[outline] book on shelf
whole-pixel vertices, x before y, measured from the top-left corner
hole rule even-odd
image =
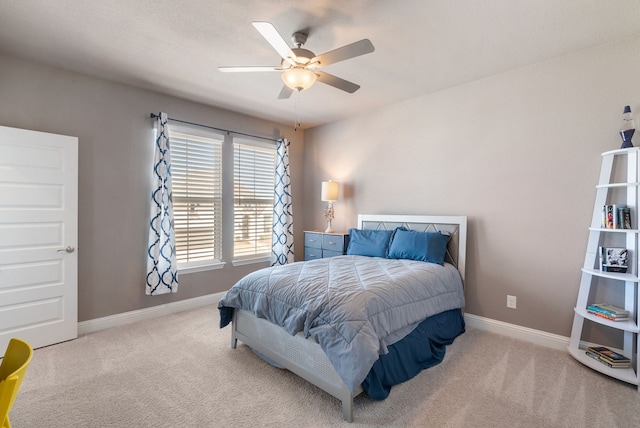
[[[602,208],[602,228],[609,229],[632,229],[631,218],[631,210],[626,204],[613,204],[611,205],[604,205]]]
[[[587,306],[587,310],[596,311],[613,317],[628,317],[630,313],[626,309],[613,305],[606,303],[593,303]]]
[[[622,229],[623,227],[622,217],[622,213],[627,207],[626,205],[618,204],[614,204],[612,209],[613,213],[613,228],[616,229]]]
[[[612,321],[624,321],[629,320],[629,316],[616,316],[616,317],[600,312],[588,309],[587,308],[587,312],[593,315]]]
[[[614,368],[629,368],[631,365],[630,361],[628,362],[611,362],[605,359],[604,359],[599,355],[588,350],[587,349],[586,354],[586,355],[609,367]]]
[[[590,346],[586,348],[586,352],[590,352],[595,354],[602,359],[611,363],[630,363],[631,360],[623,355],[603,346]]]
[[[602,227],[608,229],[613,229],[614,224],[613,221],[614,217],[613,210],[613,205],[604,205],[602,208]]]
[[[631,214],[630,209],[629,207],[625,207],[622,212],[621,215],[621,220],[622,228],[625,229],[632,229]]]
[[[627,273],[627,260],[628,252],[626,248],[620,247],[600,247],[600,269],[605,272]]]

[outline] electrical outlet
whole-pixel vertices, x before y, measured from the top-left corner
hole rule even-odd
[[[508,295],[507,296],[507,307],[509,308],[516,309],[516,296]]]

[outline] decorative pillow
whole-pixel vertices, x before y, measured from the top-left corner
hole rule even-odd
[[[388,258],[417,260],[444,265],[444,261],[447,245],[450,239],[450,236],[437,232],[419,232],[399,227],[395,231],[389,247]]]
[[[347,255],[357,255],[375,257],[381,257],[385,258],[387,255],[389,243],[392,235],[395,232],[391,230],[362,230],[353,228],[349,230],[349,244],[347,250]]]

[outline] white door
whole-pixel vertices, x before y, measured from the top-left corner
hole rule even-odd
[[[0,356],[4,353],[10,338],[17,337],[27,341],[35,348],[77,338],[77,179],[78,141],[76,137],[57,135],[0,126]]]

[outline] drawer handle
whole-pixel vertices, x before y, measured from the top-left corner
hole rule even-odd
[[[309,242],[316,242],[316,240],[314,239],[309,239]]]
[[[329,240],[329,245],[335,245],[338,243],[330,241]]]
[[[316,254],[312,253],[310,253],[310,257],[316,257]]]

